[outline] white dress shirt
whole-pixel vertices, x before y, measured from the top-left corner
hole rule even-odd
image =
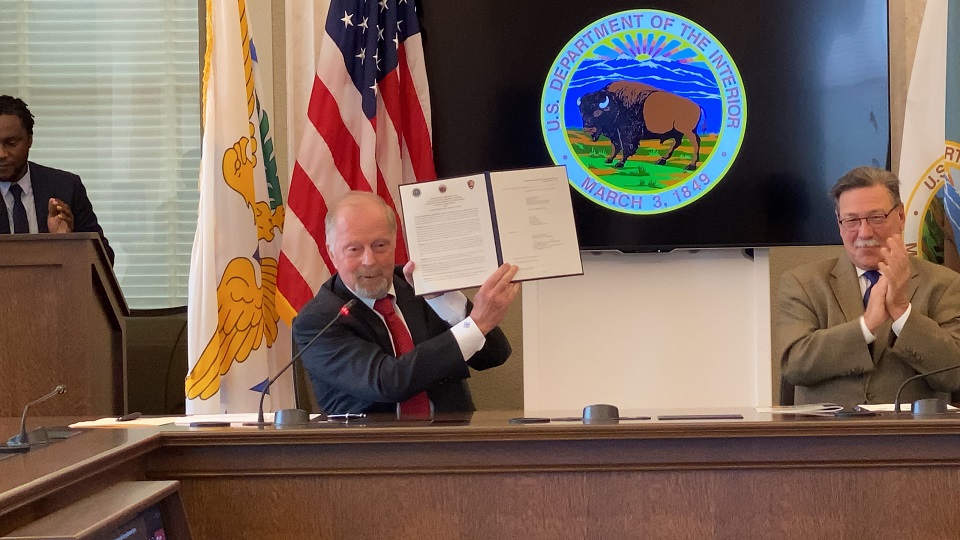
[[[23,191],[21,198],[24,205],[29,226],[29,232],[36,235],[39,231],[37,215],[32,188],[29,165],[26,174],[17,182]],[[14,196],[10,189],[13,183],[11,182],[0,181],[0,194],[2,194],[7,210],[7,215],[11,234],[14,230],[13,213],[14,201]]]

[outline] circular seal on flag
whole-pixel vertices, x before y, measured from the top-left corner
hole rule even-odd
[[[957,252],[957,234],[947,208],[960,206],[960,187],[954,183],[960,178],[960,143],[950,141],[946,141],[943,160],[936,160],[926,169],[921,177],[916,179],[905,202],[904,242],[909,253],[939,264],[943,264],[960,271],[960,256]]]
[[[633,214],[652,214],[668,212],[697,201],[721,181],[740,151],[747,118],[746,94],[734,59],[712,34],[690,19],[663,10],[639,9],[610,14],[581,29],[559,52],[544,82],[540,113],[543,137],[555,164],[565,165],[571,185],[594,203],[616,211]]]

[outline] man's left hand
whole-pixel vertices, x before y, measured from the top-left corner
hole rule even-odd
[[[60,199],[56,198],[51,198],[48,202],[48,211],[47,224],[49,233],[66,233],[73,232],[74,220],[70,207]]]
[[[470,314],[476,324],[477,328],[485,335],[502,321],[509,307],[520,291],[520,284],[512,282],[520,267],[515,265],[504,263],[488,277],[474,296],[474,307]]]
[[[909,306],[908,288],[911,271],[909,256],[903,243],[902,236],[897,234],[887,239],[886,246],[881,247],[881,259],[878,264],[878,270],[887,279],[886,308],[891,318],[895,320],[902,316]]]

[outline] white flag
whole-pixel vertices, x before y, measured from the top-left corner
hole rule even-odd
[[[259,102],[256,85],[258,79],[257,58],[244,0],[207,0],[207,42],[203,84],[203,132],[201,166],[199,219],[191,260],[188,313],[189,372],[185,382],[187,413],[256,412],[259,404],[260,390],[270,375],[280,370],[290,359],[289,330],[279,326],[275,303],[277,264],[284,213],[268,115]],[[292,377],[278,381],[271,388],[266,410],[289,408],[293,402]]]

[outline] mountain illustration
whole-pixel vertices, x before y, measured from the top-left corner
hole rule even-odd
[[[582,128],[583,126],[577,102],[582,95],[599,90],[612,82],[623,80],[639,82],[691,99],[703,109],[706,117],[705,133],[715,133],[719,131],[723,110],[723,105],[719,88],[710,69],[701,65],[687,64],[664,58],[641,60],[625,55],[621,55],[616,58],[603,60],[593,59],[584,60],[570,80],[564,105],[565,120],[568,128]]]

